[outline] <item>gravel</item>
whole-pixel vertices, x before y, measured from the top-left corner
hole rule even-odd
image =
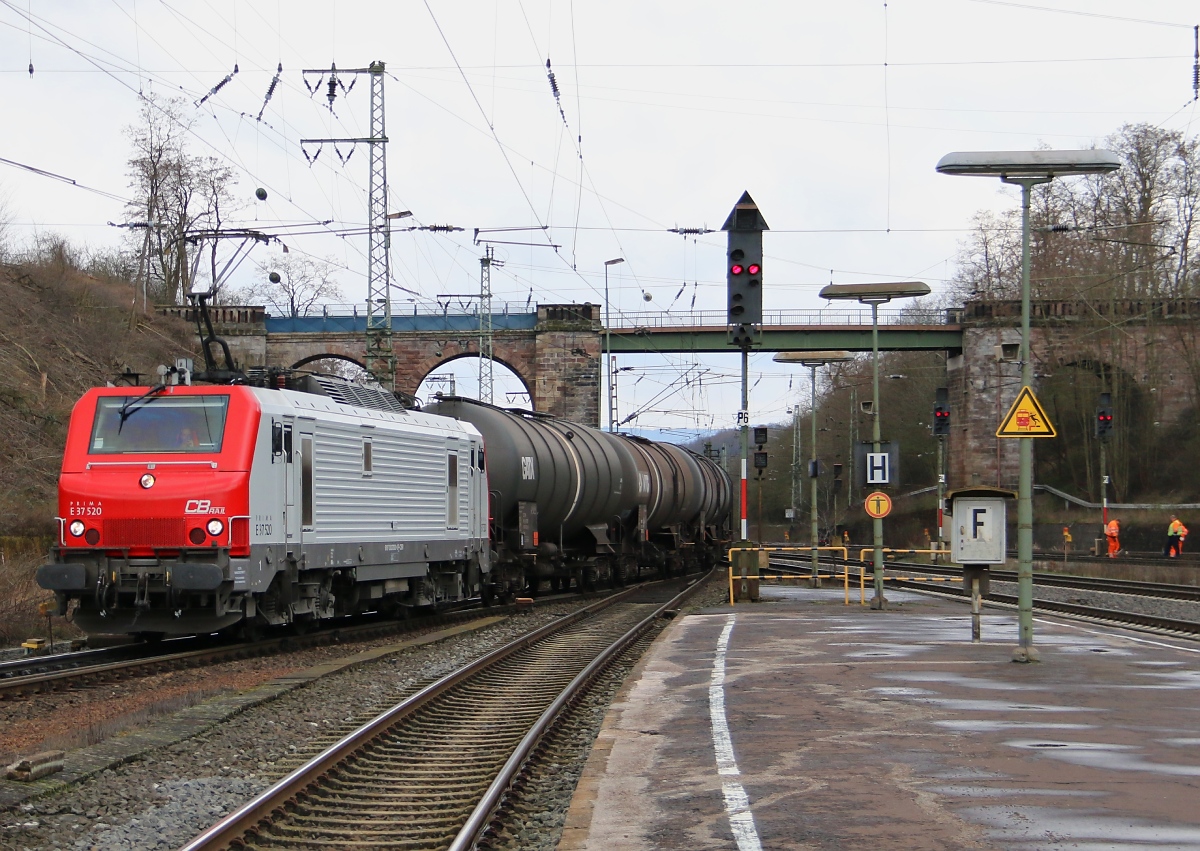
[[[54,796],[23,805],[15,812],[0,812],[0,850],[69,849],[76,851],[117,851],[177,848],[333,742],[424,685],[524,633],[575,609],[565,603],[518,615],[492,627],[398,653],[380,661],[330,676],[245,712],[205,734],[155,752],[134,763],[112,769]],[[575,787],[614,694],[651,638],[645,639],[593,687],[589,695],[541,748],[547,756],[508,799],[500,828],[487,847],[509,851],[550,851],[557,845]],[[684,611],[727,603],[727,587],[721,575],[703,587]]]
[[[39,849],[69,849],[107,851],[177,847],[344,735],[430,682],[477,657],[575,609],[577,605],[557,604],[517,615],[490,627],[394,654],[375,662],[331,675],[248,710],[204,734],[164,748],[130,764],[107,770],[54,796],[23,804],[15,811],[0,813],[0,849],[19,851]]]
[[[539,756],[524,778],[508,796],[491,832],[480,844],[481,851],[553,851],[560,840],[567,812],[594,741],[615,695],[644,652],[668,622],[662,620],[659,626],[637,642],[594,684],[571,712],[561,719],[539,748]],[[684,609],[684,613],[707,607],[728,605],[728,592],[723,575],[718,575],[699,590]]]
[[[1200,622],[1200,602],[1099,591],[1084,590],[1034,584],[1034,600],[1063,602],[1185,621]],[[992,580],[989,586],[997,593],[1013,596],[1017,595],[1017,583],[999,582]]]

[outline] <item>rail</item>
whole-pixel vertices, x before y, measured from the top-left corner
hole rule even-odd
[[[624,600],[645,590],[641,586],[607,598],[539,628],[432,683],[336,743],[184,846],[184,851],[230,847],[247,834],[256,832],[261,821],[271,822],[273,813],[283,813],[289,804],[338,765],[421,708],[431,705],[457,686],[545,641],[548,637],[574,628],[594,634],[600,620],[594,616],[602,609]],[[600,668],[594,657],[586,662],[579,658],[555,670],[556,675],[565,675],[571,663],[581,662],[581,670],[564,689],[558,684],[523,735],[519,744],[507,754],[504,770],[496,777],[476,804],[467,803],[453,848],[473,847],[481,830],[486,827],[517,774],[536,747],[537,736],[548,727],[570,699],[569,691],[585,684]],[[604,639],[611,660],[667,609],[675,607],[683,596],[701,586],[692,582],[683,594],[676,594],[667,602],[656,605],[652,614],[638,613],[635,627],[620,626],[614,640]],[[541,653],[555,652],[563,663],[563,648],[555,644]],[[403,847],[418,847],[418,838],[410,835]],[[364,838],[382,844],[393,837],[374,836]],[[510,729],[499,738],[503,739],[513,732],[513,718],[505,720]],[[337,820],[338,829],[354,830]],[[390,781],[398,787],[402,782],[393,776]],[[491,688],[483,688],[478,694],[491,694]],[[346,843],[338,842],[335,847],[346,847]],[[370,834],[370,825],[362,826]]]

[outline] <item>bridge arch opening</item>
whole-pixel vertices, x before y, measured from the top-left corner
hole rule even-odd
[[[423,377],[416,392],[417,397],[426,403],[432,401],[438,393],[480,399],[479,377],[480,357],[474,353],[463,353],[440,362]],[[532,407],[532,397],[529,386],[523,377],[510,365],[499,358],[493,358],[493,385],[492,404],[503,407]]]

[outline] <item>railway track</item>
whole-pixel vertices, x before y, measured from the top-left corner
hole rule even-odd
[[[1065,601],[1034,599],[1034,610],[1046,613],[1063,614],[1099,623],[1142,629],[1170,635],[1195,637],[1200,636],[1200,620],[1193,621]],[[1200,587],[1086,577],[1066,576],[1034,572],[1034,584],[1083,591],[1094,591],[1200,602]],[[890,571],[903,570],[913,574],[912,578],[885,577],[885,582],[894,586],[957,599],[969,599],[969,593],[964,589],[921,580],[918,575],[949,577],[960,575],[961,569],[948,566],[898,562],[887,562]],[[1017,597],[992,591],[984,599],[986,603],[1017,607]],[[800,562],[795,556],[778,558],[789,554],[778,554],[772,561],[800,571],[802,576],[809,562]],[[993,581],[1015,583],[1017,579],[1016,571],[991,569],[990,577]],[[832,570],[839,567],[840,563],[822,559],[822,567]],[[870,571],[871,565],[862,562],[850,561],[851,568],[865,567]]]
[[[1073,576],[1036,571],[1033,575],[1035,585],[1168,598],[1172,599],[1200,601],[1200,586],[1145,582],[1095,577]],[[906,570],[930,575],[949,576],[961,575],[961,570],[956,567],[896,561],[887,561],[886,570]],[[805,555],[773,554],[772,560],[796,569],[806,568],[810,563]],[[1017,572],[993,568],[989,573],[993,581],[1017,582]],[[870,563],[850,559],[851,571],[864,566],[869,573],[873,567]],[[822,557],[821,563],[827,567],[835,563]]]
[[[1149,630],[1154,632],[1179,636],[1200,637],[1200,621],[1180,620],[1142,613],[1125,611],[1076,603],[1035,599],[1033,605],[1034,612],[1064,614],[1094,622]],[[964,590],[948,588],[918,581],[906,581],[901,584],[906,588],[968,601],[969,595]],[[993,592],[984,597],[984,603],[1005,605],[1015,609],[1019,599],[1014,595],[997,594]]]
[[[365,640],[459,622],[484,615],[512,614],[518,607],[513,605],[484,608],[476,606],[409,620],[382,619],[346,625],[305,634],[293,634],[251,642],[232,642],[211,636],[201,636],[169,640],[158,644],[137,644],[22,659],[0,664],[0,700],[74,688],[84,688],[129,677],[271,655],[354,640]],[[562,602],[563,597],[546,596],[534,603]]]
[[[208,851],[232,847],[255,849],[381,847],[413,849],[470,849],[487,830],[500,803],[542,737],[565,707],[585,690],[589,682],[667,612],[703,583],[674,580],[633,589],[598,602],[532,633],[433,683],[346,737],[186,845],[182,851]]]

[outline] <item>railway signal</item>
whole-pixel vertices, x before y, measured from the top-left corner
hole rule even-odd
[[[948,388],[942,388],[936,389],[933,416],[933,427],[932,431],[935,436],[945,436],[950,434],[950,408],[948,402]]]
[[[735,343],[746,345],[738,339],[748,330],[744,327],[762,324],[762,267],[763,261],[762,232],[769,228],[748,192],[744,192],[721,229],[727,231],[727,276],[728,292],[727,321],[735,335]]]
[[[1096,410],[1095,427],[1095,437],[1103,439],[1108,437],[1112,434],[1113,428],[1113,410],[1110,393],[1100,393],[1100,403]]]
[[[935,403],[933,415],[933,435],[938,436],[950,435],[950,410],[948,405],[941,403]]]

